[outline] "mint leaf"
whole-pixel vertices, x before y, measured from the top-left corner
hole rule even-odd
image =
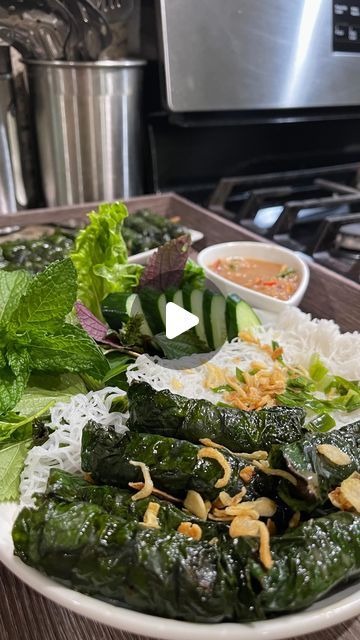
[[[94,377],[99,376],[101,379],[107,371],[109,366],[105,357],[92,339],[81,328],[70,325],[64,325],[61,331],[53,335],[40,334],[34,335],[28,349],[31,360],[32,369],[44,371],[57,371],[61,372],[68,371],[73,372],[90,371]]]
[[[29,418],[33,418],[35,414],[39,414],[45,408],[47,408],[59,401],[68,402],[73,395],[86,393],[87,389],[80,376],[73,373],[53,373],[55,374],[47,373],[45,374],[33,372],[31,375],[26,389],[20,400],[16,405],[13,410],[21,415]]]
[[[31,443],[31,439],[20,442],[7,444],[0,449],[0,501],[14,501],[18,499],[19,495],[19,488],[20,474],[23,468],[24,462],[27,455],[28,449]]]
[[[10,320],[10,329],[19,333],[53,331],[57,329],[63,324],[65,316],[70,312],[76,299],[77,287],[76,271],[71,259],[54,262],[42,272],[32,278],[25,294],[21,299]]]
[[[15,376],[21,376],[23,372],[28,372],[30,368],[30,359],[28,351],[24,347],[17,350],[14,348],[9,348],[7,351],[6,357],[9,365]]]
[[[171,287],[179,287],[182,281],[185,267],[188,257],[191,245],[191,239],[189,235],[184,235],[168,242],[160,247],[151,255],[141,276],[139,288],[151,288],[156,290],[163,291]]]
[[[26,291],[31,278],[29,274],[25,271],[16,271],[8,272],[0,269],[0,324],[5,325],[9,320],[12,314],[18,305],[21,298]]]
[[[19,370],[17,376],[8,365],[0,369],[0,414],[6,413],[13,408],[20,399],[26,387],[29,376],[29,369]]]

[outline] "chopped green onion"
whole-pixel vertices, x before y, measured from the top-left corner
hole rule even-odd
[[[318,432],[326,432],[333,428],[337,424],[333,417],[326,413],[321,413],[316,417],[305,425],[309,431]]]
[[[276,351],[276,349],[280,348],[279,342],[272,340],[272,350],[275,351]],[[279,355],[276,359],[282,363],[284,363],[284,361],[282,355]]]
[[[292,268],[288,268],[278,274],[276,277],[281,278],[288,277],[288,276],[296,274],[296,271]]]
[[[242,370],[240,368],[236,367],[236,377],[239,382],[244,383],[245,381],[244,374]]]
[[[215,387],[210,389],[214,392],[217,393],[229,392],[234,391],[233,387],[227,384],[226,384]]]
[[[315,390],[315,387],[312,381],[304,376],[298,376],[293,378],[289,378],[287,383],[287,387],[292,388],[294,388],[304,390]]]
[[[328,370],[325,366],[321,361],[318,354],[314,354],[311,358],[310,362],[309,371],[310,376],[314,381],[319,382],[325,377],[328,372]]]

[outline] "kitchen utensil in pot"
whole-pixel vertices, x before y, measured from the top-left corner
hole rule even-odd
[[[128,18],[132,12],[134,7],[134,0],[97,0],[96,6],[98,10],[102,12],[109,24],[110,23],[121,22],[125,22]]]
[[[77,24],[81,35],[81,41],[84,45],[85,50],[85,54],[82,59],[91,60],[97,60],[102,50],[110,44],[111,40],[111,33],[108,24],[100,12],[87,0],[62,0],[62,4],[65,5],[75,18]]]
[[[44,51],[36,38],[33,30],[24,29],[19,26],[13,26],[5,21],[0,21],[0,38],[18,50],[25,59],[42,59],[46,57]]]

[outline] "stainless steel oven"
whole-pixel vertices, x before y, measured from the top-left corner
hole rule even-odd
[[[162,58],[165,75],[165,94],[168,108],[173,112],[222,111],[227,110],[292,109],[360,105],[360,0],[199,0],[160,0],[160,17],[162,41]]]

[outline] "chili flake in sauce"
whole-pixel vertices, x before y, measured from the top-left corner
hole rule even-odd
[[[282,300],[288,300],[294,294],[298,287],[300,281],[298,272],[284,264],[248,258],[224,258],[217,260],[210,265],[210,268],[223,277],[235,283],[263,294]]]

